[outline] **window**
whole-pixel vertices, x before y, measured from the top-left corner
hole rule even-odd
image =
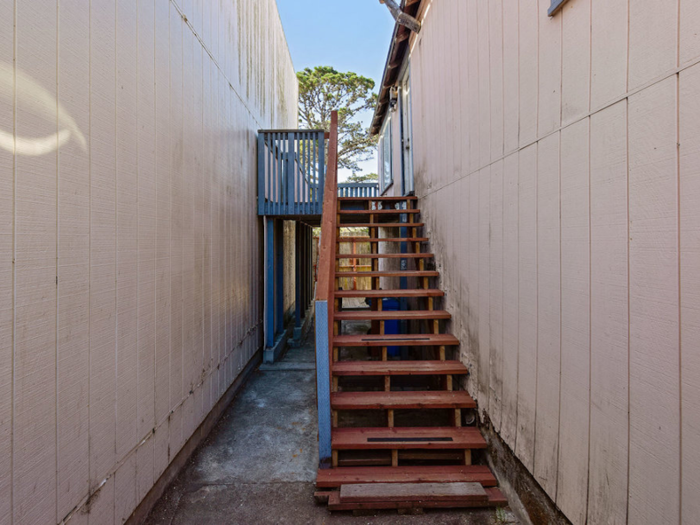
[[[567,0],[551,0],[551,5],[548,11],[548,15],[553,16],[562,8],[564,4]]]
[[[383,125],[379,141],[380,171],[380,183],[382,192],[391,185],[393,180],[392,169],[392,148],[391,117],[387,116]]]

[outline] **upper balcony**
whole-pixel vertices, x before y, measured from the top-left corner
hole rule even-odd
[[[322,212],[325,186],[326,166],[326,133],[322,130],[259,130],[258,135],[258,214],[262,216],[271,216],[293,220],[302,219],[306,222],[320,224]],[[338,197],[378,197],[378,183],[357,183],[352,182],[337,184]]]

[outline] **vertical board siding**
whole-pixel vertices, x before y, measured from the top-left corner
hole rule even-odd
[[[550,4],[550,0],[537,0],[537,15],[539,19],[537,68],[538,66],[538,105],[537,136],[541,137],[557,129],[561,125],[562,79],[562,16],[548,17],[547,11]]]
[[[591,230],[591,316],[590,445],[588,497],[588,523],[595,523],[627,524],[628,450],[629,339],[628,232],[628,163],[627,140],[627,102],[623,101],[596,114],[591,117],[590,146],[591,186],[590,190]]]
[[[629,0],[629,82],[628,89],[634,89],[648,82],[673,69],[677,66],[678,54],[678,32],[679,22],[678,13],[680,0],[667,0],[663,2],[658,2],[654,0]]]
[[[561,101],[562,123],[568,124],[588,113],[589,109],[590,94],[591,32],[591,0],[579,0],[574,2],[568,2],[561,11],[562,23],[562,76]]]
[[[88,150],[89,109],[83,101],[89,100],[90,49],[89,44],[89,12],[76,3],[60,3],[58,11],[58,93],[59,111],[73,118],[78,129],[82,131],[78,141],[71,141],[58,150],[58,266],[57,389],[57,488],[58,492],[57,511],[59,519],[76,507],[88,491],[89,429],[89,283],[86,277],[89,273],[90,249],[90,176]]]
[[[680,186],[680,261],[681,319],[681,379],[682,439],[681,462],[683,466],[682,491],[682,520],[683,525],[692,523],[700,512],[700,502],[696,496],[700,491],[700,385],[697,380],[700,369],[700,282],[700,184],[700,67],[694,66],[680,76]]]
[[[628,2],[592,0],[591,11],[591,108],[599,108],[604,104],[625,93],[627,89],[628,58],[629,10]]]
[[[678,522],[680,498],[679,474],[680,464],[679,315],[677,109],[677,76],[673,76],[629,98],[629,163],[630,282],[630,523]],[[647,483],[652,476],[657,481],[653,484]]]
[[[557,483],[557,502],[574,524],[586,524],[587,491],[583,490],[588,484],[589,409],[590,404],[589,385],[590,355],[590,271],[589,132],[589,120],[584,119],[562,131],[561,138],[561,376],[559,442]]]
[[[499,161],[492,165],[490,177],[489,258],[489,288],[490,292],[489,303],[489,391],[488,405],[490,416],[495,429],[500,431],[502,418],[503,374],[503,277],[503,205],[504,165],[503,161]]]
[[[55,144],[47,145],[45,155],[15,155],[14,218],[15,245],[14,266],[14,350],[12,458],[13,488],[13,523],[56,523],[56,382],[56,329],[57,289],[56,285],[57,233],[57,157]],[[36,111],[32,94],[25,91],[15,98],[14,131],[17,137],[55,137],[57,122],[51,119],[50,104],[55,106],[57,70],[55,52],[48,56],[41,50],[55,47],[57,32],[56,2],[46,2],[46,6],[35,3],[17,4],[15,16],[15,82],[21,81],[30,71],[41,90],[36,95],[45,97],[45,106]]]
[[[535,444],[535,414],[537,379],[537,362],[538,332],[537,327],[538,255],[537,232],[537,144],[519,151],[518,232],[518,286],[519,352],[517,406],[517,432],[515,452],[527,468],[533,473]]]
[[[560,194],[560,135],[556,133],[540,141],[538,147],[537,197],[537,368],[535,446],[535,456],[534,469],[535,477],[552,499],[556,499],[557,466],[559,418],[561,331],[561,253],[560,248],[561,232],[560,215],[561,211]]]
[[[0,204],[0,524],[66,523],[112,524],[124,522],[261,345],[259,286],[260,229],[255,207],[255,133],[260,128],[287,128],[296,126],[297,83],[274,0],[226,3],[94,0],[89,10],[76,4],[41,0],[34,2],[4,2],[0,8]]]
[[[0,147],[0,524],[6,525],[12,522],[12,441],[13,407],[12,393],[13,389],[14,310],[14,274],[13,270],[14,248],[14,219],[13,215],[14,185],[14,161],[11,144],[4,138]],[[5,57],[14,55],[14,3],[5,2],[0,5],[0,55]],[[14,130],[14,100],[0,96],[0,130]],[[2,77],[0,81],[15,84],[15,65],[5,62],[0,64]]]
[[[503,201],[503,301],[502,378],[502,413],[501,434],[510,447],[515,451],[517,424],[519,341],[519,289],[518,285],[519,247],[518,217],[519,213],[519,174],[518,153],[513,153],[504,160]]]
[[[700,371],[696,340],[700,337],[698,289],[697,151],[698,75],[695,64],[700,58],[696,27],[700,12],[691,2],[577,0],[568,3],[553,17],[547,17],[548,0],[507,2],[434,1],[411,48],[414,125],[415,184],[448,293],[446,303],[453,315],[452,330],[464,341],[459,355],[471,372],[464,385],[477,398],[480,410],[573,524],[692,523],[697,515],[700,426],[696,414]]]

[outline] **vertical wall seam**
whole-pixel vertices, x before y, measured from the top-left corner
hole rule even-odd
[[[517,401],[519,389],[520,367],[520,315],[518,306],[518,313],[516,317],[517,325],[517,345],[516,384],[515,423],[515,434],[513,440],[513,451],[518,451],[517,445],[519,417],[519,404]],[[520,151],[517,151],[517,168],[516,191],[517,197],[516,201],[517,211],[516,217],[518,238],[516,244],[518,267],[518,280],[519,282],[520,250],[520,169]],[[516,114],[518,134],[517,141],[518,147],[520,143],[520,37],[520,2],[516,2],[517,16],[517,33],[518,59],[517,66],[518,88],[518,110]],[[518,305],[520,301],[520,291],[518,286]],[[504,154],[505,152],[505,142],[504,144]]]
[[[56,154],[56,185],[55,236],[55,262],[56,284],[55,288],[56,300],[54,334],[55,338],[54,355],[54,404],[55,422],[54,426],[55,466],[55,520],[59,519],[58,509],[59,491],[59,434],[58,430],[59,424],[58,396],[59,374],[58,368],[59,358],[59,311],[60,307],[59,284],[59,244],[60,222],[59,206],[60,202],[59,193],[60,185],[59,158],[60,146],[58,142],[59,120],[59,52],[60,46],[59,1],[56,0],[56,50],[55,54],[56,64],[55,82],[56,110],[56,139],[57,143]]]
[[[629,524],[630,491],[631,427],[631,415],[630,411],[631,403],[631,322],[630,302],[631,298],[630,290],[631,280],[631,274],[630,270],[631,266],[630,256],[631,242],[630,235],[631,231],[630,224],[630,161],[629,138],[629,115],[630,107],[629,98],[626,101],[626,111],[625,115],[626,121],[626,152],[627,200],[627,497],[626,520]],[[629,65],[628,67],[628,76],[629,74]]]
[[[136,413],[136,420],[135,424],[136,440],[135,454],[138,459],[138,452],[143,444],[140,430],[141,410],[140,394],[141,389],[140,336],[141,314],[141,237],[140,172],[141,168],[140,159],[140,140],[141,122],[139,109],[141,96],[140,75],[140,12],[141,0],[135,0],[135,55],[134,59],[135,79],[135,109],[136,130],[135,153],[135,168],[136,182],[135,186],[136,198],[136,252],[135,256],[136,276],[136,318],[135,335],[136,381],[135,385],[136,395],[135,409]],[[136,458],[134,469],[135,474],[134,483],[134,495],[138,500],[139,488],[139,462]],[[118,83],[118,76],[114,80]],[[120,0],[115,0],[116,5]],[[114,35],[119,35],[117,30]],[[117,230],[119,224],[117,220]],[[118,64],[118,60],[114,62]]]
[[[119,358],[118,354],[119,344],[118,329],[119,325],[118,320],[118,292],[119,288],[118,283],[118,259],[119,239],[118,202],[119,198],[118,193],[118,173],[116,162],[118,151],[118,115],[117,91],[118,75],[118,40],[119,36],[118,31],[118,0],[115,0],[114,5],[114,157],[115,161],[114,168],[114,250],[115,256],[114,279],[114,313],[115,317],[114,328],[114,358],[115,362],[114,371],[115,384],[114,397],[114,412],[115,430],[118,419],[118,368]],[[117,432],[115,431],[114,436],[114,445],[115,461],[117,457]],[[112,500],[113,517],[116,517],[116,496]],[[109,472],[101,485],[101,487],[110,476]],[[114,476],[116,477],[116,468]]]
[[[535,289],[536,287],[535,307],[535,399],[533,415],[533,447],[532,471],[534,476],[536,461],[537,414],[538,382],[539,356],[539,183],[539,141],[535,147],[535,241]]]
[[[91,484],[90,480],[91,474],[92,443],[91,434],[91,367],[92,345],[91,318],[92,288],[91,284],[92,278],[92,0],[89,0],[88,5],[88,124],[88,211],[88,310],[87,314],[88,318],[87,328],[88,334],[88,365],[87,384],[88,416],[87,420],[88,434],[88,456],[87,460],[88,468],[88,495],[91,490]]]
[[[589,342],[588,349],[588,431],[587,473],[586,488],[585,511],[586,521],[588,520],[590,491],[591,451],[592,387],[592,350],[593,346],[592,329],[592,282],[593,278],[592,267],[592,177],[591,144],[591,119],[589,116],[588,121],[588,286],[588,338]],[[591,78],[589,74],[589,86]],[[590,90],[589,88],[589,101],[590,99]]]
[[[559,223],[559,392],[558,415],[557,426],[556,463],[557,461],[554,489],[554,501],[558,503],[559,489],[559,473],[561,426],[562,384],[562,348],[563,342],[562,301],[563,297],[562,282],[562,184],[561,163],[562,135],[560,131],[559,138],[558,161],[559,193],[559,215],[558,219]],[[563,47],[563,24],[562,26],[562,49]],[[562,64],[563,62],[563,52],[562,54]]]
[[[676,190],[677,206],[677,229],[678,289],[678,324],[679,330],[678,337],[679,359],[679,475],[679,523],[683,524],[683,454],[684,450],[683,441],[683,342],[682,317],[683,313],[682,306],[682,241],[681,230],[682,226],[681,215],[681,173],[680,150],[680,74],[679,72],[676,79],[676,154],[677,186]]]
[[[10,442],[10,507],[11,511],[10,524],[14,523],[14,483],[15,427],[16,373],[15,369],[16,363],[16,302],[16,290],[17,286],[16,276],[17,237],[16,200],[17,194],[16,145],[13,144],[13,185],[12,242],[13,249],[12,266],[12,324],[11,383],[12,399],[10,405],[11,425]],[[16,142],[17,128],[17,74],[16,70],[17,56],[17,4],[18,0],[14,0],[13,17],[13,100],[12,104],[13,142]]]

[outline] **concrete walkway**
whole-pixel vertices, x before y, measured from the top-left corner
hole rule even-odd
[[[356,517],[351,513],[331,514],[325,507],[316,505],[313,496],[317,462],[317,433],[315,399],[315,359],[312,339],[302,347],[290,350],[280,364],[262,365],[239,396],[234,401],[210,435],[152,511],[146,524],[182,524],[213,525],[236,524],[361,524],[365,523],[390,524],[508,524],[516,522],[509,511],[427,511],[423,516],[400,516],[394,511],[381,512],[376,516]]]

